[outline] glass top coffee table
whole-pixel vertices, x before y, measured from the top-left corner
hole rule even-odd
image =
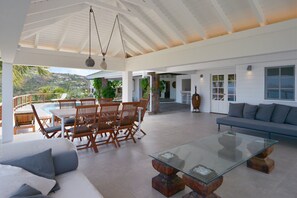
[[[152,154],[151,157],[154,158],[152,162],[153,166],[160,174],[152,179],[152,184],[154,188],[163,194],[168,197],[184,189],[186,185],[194,191],[183,197],[198,197],[198,195],[208,197],[206,196],[219,197],[213,192],[223,183],[223,175],[243,163],[247,162],[248,167],[267,173],[270,173],[274,167],[274,161],[267,156],[274,150],[272,146],[279,141],[232,132],[224,132],[214,135],[196,140],[186,144],[164,151]],[[180,171],[180,172],[184,173],[182,179],[175,174]]]

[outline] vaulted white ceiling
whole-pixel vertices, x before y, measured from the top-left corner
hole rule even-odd
[[[119,19],[121,27],[126,51],[129,56],[135,56],[204,40],[212,39],[212,38],[245,30],[267,25],[297,17],[297,0],[31,0],[30,8],[26,18],[25,23],[19,43],[22,47],[29,48],[46,49],[56,51],[84,54],[88,54],[88,21],[89,5],[93,6],[104,50],[106,49],[107,44],[116,15],[119,14]],[[123,57],[123,51],[118,27],[116,26],[114,35],[111,41],[107,56],[114,57]],[[101,55],[93,21],[92,24],[92,53],[95,55]]]

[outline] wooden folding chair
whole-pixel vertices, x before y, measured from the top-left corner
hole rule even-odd
[[[120,146],[119,142],[124,141],[126,141],[132,139],[135,144],[136,142],[132,133],[133,125],[136,117],[137,111],[137,106],[140,104],[137,102],[126,102],[122,103],[122,108],[119,119],[118,124],[115,135],[119,148]]]
[[[102,104],[111,103],[113,100],[113,98],[99,98],[98,101],[100,105]]]
[[[147,134],[140,128],[141,124],[143,121],[145,113],[146,113],[147,107],[149,100],[150,99],[146,99],[142,98],[141,100],[140,98],[139,106],[137,106],[141,108],[141,112],[140,123],[139,120],[139,116],[138,112],[135,120],[135,121],[133,125],[133,135],[138,131],[139,131],[145,135]]]
[[[75,138],[80,138],[87,137],[88,141],[86,144],[83,144],[77,145],[77,149],[79,150],[83,149],[92,148],[97,154],[98,150],[98,149],[95,142],[94,131],[94,126],[96,123],[97,111],[98,105],[86,105],[84,106],[80,106],[76,107],[76,114],[75,118],[74,127],[66,131],[67,135],[68,138],[69,136],[72,143]]]
[[[99,140],[96,140],[96,144],[99,145],[107,144],[112,143],[117,147],[117,140],[115,137],[115,132],[117,123],[117,119],[119,106],[121,104],[117,103],[112,103],[108,104],[101,104],[100,107],[100,112],[99,112],[95,130],[96,130],[96,138],[99,133],[103,138],[102,134],[109,134],[108,138]]]
[[[39,125],[40,129],[39,129],[42,134],[47,138],[52,138],[56,136],[60,131],[61,133],[61,126],[47,127],[45,128],[42,123],[41,120],[40,120],[34,105],[32,103],[31,105],[32,109],[35,117]],[[59,136],[62,134],[57,135]]]
[[[34,133],[35,129],[35,122],[34,113],[32,112],[15,112],[14,115],[15,120],[14,133],[16,135],[18,130],[22,129],[26,129],[31,128]]]
[[[59,106],[60,109],[75,108],[76,106],[76,100],[74,99],[67,99],[63,100],[58,100]],[[73,126],[75,121],[76,120],[72,117],[68,118],[66,118],[64,122],[65,126]],[[59,118],[55,118],[55,120],[59,120],[60,122],[60,119]]]
[[[96,105],[96,99],[94,98],[87,98],[83,99],[80,99],[80,102],[82,106],[87,105]]]

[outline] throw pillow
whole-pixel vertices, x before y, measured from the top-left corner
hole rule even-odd
[[[274,110],[275,106],[275,104],[260,104],[258,108],[258,110],[256,114],[256,120],[267,121],[265,122],[270,122],[272,114]]]
[[[271,121],[277,123],[284,123],[289,112],[291,108],[290,106],[280,105],[281,104],[276,104],[276,105],[271,118]]]
[[[47,195],[54,186],[56,183],[56,181],[51,179],[44,178],[31,173],[21,168],[9,165],[4,165],[0,164],[0,197],[8,197],[12,196],[15,192],[17,192],[20,187],[24,184],[30,185],[30,186],[39,191],[43,194],[41,195]]]
[[[293,107],[289,112],[285,121],[285,123],[295,125],[297,125],[297,107]]]
[[[228,116],[233,117],[237,117],[241,118],[243,117],[243,113],[244,103],[230,103],[229,106],[229,111]]]
[[[47,178],[48,179],[54,179],[55,177],[55,171],[54,164],[51,152],[51,148],[47,150],[37,154],[25,157],[15,160],[11,160],[3,162],[2,163],[2,164],[16,166],[24,169],[36,175]],[[58,183],[57,183],[52,191],[52,192],[56,191],[60,189]]]
[[[257,113],[258,106],[256,105],[245,104],[244,106],[243,113],[243,117],[249,119],[255,119],[256,111]]]
[[[42,193],[29,185],[25,184],[24,184],[9,198],[34,198],[32,197],[36,198],[38,197],[40,198],[44,198],[48,196],[43,196]]]

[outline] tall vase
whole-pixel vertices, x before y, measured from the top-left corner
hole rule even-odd
[[[197,88],[195,85],[195,92],[192,96],[192,102],[193,108],[193,112],[200,112],[200,100],[201,102],[200,96],[197,92]]]

